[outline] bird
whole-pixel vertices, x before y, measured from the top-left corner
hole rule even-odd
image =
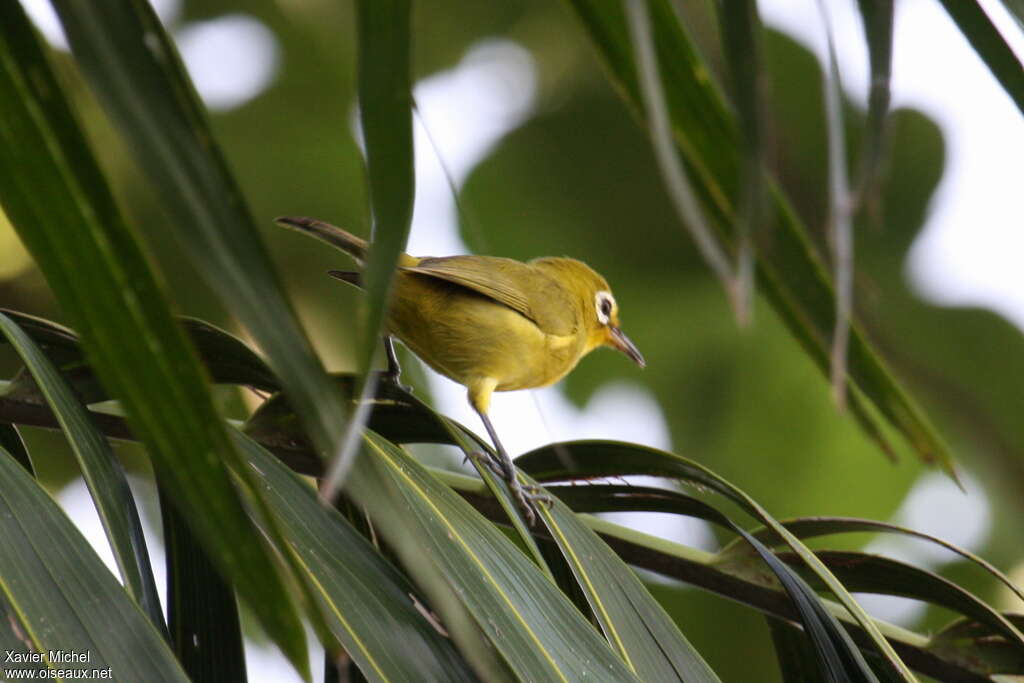
[[[592,350],[606,346],[623,353],[641,368],[646,365],[643,355],[621,328],[618,305],[606,280],[582,261],[565,257],[540,257],[527,262],[501,257],[477,255],[418,257],[403,253],[399,257],[384,326],[389,373],[397,381],[398,367],[390,337],[395,337],[435,371],[466,387],[468,403],[479,416],[497,452],[497,461],[489,454],[475,454],[505,481],[531,526],[535,518],[530,500],[551,500],[543,494],[522,487],[514,466],[489,417],[492,392],[544,387],[561,380]],[[313,236],[347,253],[362,268],[371,244],[330,223],[307,217],[283,216],[276,219],[276,224]],[[328,275],[357,286],[361,284],[360,272],[329,270]]]

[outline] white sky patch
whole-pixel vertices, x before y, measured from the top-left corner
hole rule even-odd
[[[279,67],[279,49],[276,37],[262,22],[250,16],[241,14],[229,14],[211,20],[187,24],[176,35],[176,43],[198,92],[210,109],[221,111],[237,108],[262,93],[273,81]]]

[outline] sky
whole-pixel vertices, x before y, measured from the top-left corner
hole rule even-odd
[[[1024,155],[1024,120],[935,0],[898,0],[892,88],[893,105],[919,108],[939,122],[948,145],[947,167],[921,234],[912,247],[906,274],[923,297],[944,305],[989,307],[1024,328],[1023,215],[1015,204],[1022,174],[1015,166]],[[420,81],[415,92],[422,115],[415,124],[417,195],[409,252],[439,255],[467,252],[458,233],[455,201],[439,157],[457,188],[503,137],[531,116],[537,77],[532,57],[522,46],[496,37],[470,46],[459,65]],[[506,446],[514,455],[551,441],[575,438],[620,438],[670,449],[668,430],[657,403],[642,386],[621,381],[602,388],[581,411],[568,402],[558,388],[495,395],[491,414]],[[241,106],[267,88],[280,66],[280,52],[273,32],[249,15],[232,14],[182,26],[178,0],[153,2],[167,25],[171,28],[199,90],[210,109],[225,110]],[[946,478],[926,475],[918,482],[894,520],[972,548],[983,544],[991,519],[982,494],[961,496]],[[868,73],[866,51],[854,0],[827,0],[845,91],[859,103],[865,102]],[[818,0],[759,0],[764,23],[787,32],[823,58],[826,52]],[[630,524],[701,548],[710,548],[711,536],[701,523],[668,526],[657,516],[634,516]],[[439,410],[473,427],[478,419],[466,403],[462,387],[428,372]],[[97,547],[106,545],[84,488],[73,484],[59,498]],[[272,648],[248,647],[251,680],[295,681]],[[914,602],[867,600],[871,613],[898,623],[911,623],[919,610]],[[981,2],[1018,54],[1024,54],[1024,36],[997,0]],[[947,558],[926,555],[910,542],[884,541],[871,548],[935,567]],[[62,42],[45,0],[25,2],[46,37],[59,46]],[[162,557],[154,557],[154,566],[162,569]]]

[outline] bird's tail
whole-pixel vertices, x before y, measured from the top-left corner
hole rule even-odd
[[[274,220],[278,225],[311,235],[343,251],[353,257],[360,265],[364,263],[368,247],[368,242],[342,229],[330,224],[313,218],[284,216]]]

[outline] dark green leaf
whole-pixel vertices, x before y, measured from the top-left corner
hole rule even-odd
[[[172,647],[179,661],[193,683],[244,683],[247,679],[243,643],[236,600],[231,586],[225,582],[168,497],[162,495],[160,501],[167,573],[168,623]]]
[[[765,168],[768,120],[765,103],[767,86],[761,37],[762,27],[755,0],[739,0],[717,4],[722,36],[722,46],[731,79],[733,99],[743,137],[743,158],[742,197],[739,203],[737,233],[739,246],[739,272],[743,288],[753,288],[752,275],[752,236],[756,230],[767,231],[769,226],[764,225],[767,191]]]
[[[144,173],[148,175],[170,213],[178,239],[212,289],[224,299],[261,346],[307,424],[317,449],[323,454],[333,452],[340,440],[345,406],[333,390],[285,296],[253,218],[206,121],[206,117],[173,44],[147,0],[111,0],[100,7],[86,0],[53,0],[75,56],[100,99],[119,126]]]
[[[359,365],[361,374],[368,372],[384,318],[392,277],[406,242],[412,218],[414,190],[411,83],[410,79],[411,9],[409,0],[358,0],[356,4],[358,43],[358,71],[360,120],[365,147],[373,219],[372,244],[363,273],[364,301],[366,314],[363,340],[363,350]]]
[[[0,97],[6,104],[0,110],[0,203],[81,336],[93,370],[126,410],[133,431],[147,447],[158,475],[186,514],[194,532],[223,571],[252,606],[266,630],[301,672],[308,667],[304,633],[276,563],[254,529],[220,458],[239,458],[215,409],[203,373],[133,235],[126,226],[27,18],[18,3],[0,3]],[[102,12],[87,12],[92,18],[108,15],[109,2]],[[119,31],[103,37],[106,45],[112,35],[125,36]]]
[[[1019,109],[1024,115],[1024,67],[977,0],[941,0],[942,5],[997,80]]]
[[[816,651],[810,643],[807,635],[792,625],[774,617],[766,617],[765,621],[768,625],[783,681],[794,683],[810,682],[818,680],[820,673]]]
[[[540,516],[573,572],[595,618],[606,638],[639,679],[646,681],[718,682],[717,676],[626,564],[564,504],[556,500],[550,509],[541,508]]]
[[[727,517],[710,505],[676,492],[650,488],[600,484],[579,487],[567,486],[545,488],[551,493],[563,496],[576,509],[591,511],[617,511],[640,510],[685,514],[707,520],[742,536],[737,542],[743,544],[748,553],[752,550],[772,570],[793,601],[807,632],[811,634],[815,650],[820,656],[820,662],[832,680],[857,680],[870,677],[870,671],[838,623],[821,604],[816,595],[757,539],[737,526]],[[600,585],[610,584],[607,580]]]
[[[784,526],[801,540],[823,535],[858,532],[876,532],[897,534],[917,538],[942,547],[983,568],[1024,601],[1024,592],[1008,577],[989,562],[965,549],[931,535],[889,523],[857,518],[835,517],[810,517],[780,521]],[[754,532],[754,536],[765,543],[778,544],[780,540],[771,529],[762,529]],[[728,546],[721,553],[729,553]]]
[[[260,356],[242,341],[230,333],[202,320],[182,316],[179,320],[207,369],[214,383],[244,385],[268,391],[278,391],[281,387],[280,381]]]
[[[886,150],[886,133],[890,99],[890,86],[892,62],[894,12],[894,0],[858,0],[869,52],[870,78],[865,140],[862,146],[859,175],[857,182],[856,194],[860,202],[870,201],[872,191],[877,185],[877,175]]]
[[[773,555],[769,549],[743,530],[736,529],[752,547],[755,552],[772,570],[796,605],[805,631],[813,645],[823,678],[828,682],[843,683],[860,680],[877,683],[876,678],[849,636],[833,615],[829,613],[813,590],[796,574],[788,571],[780,559]]]
[[[34,476],[35,472],[29,453],[20,435],[16,426],[12,424],[0,423],[0,446],[4,449],[22,465],[29,474]]]
[[[263,483],[271,509],[279,521],[291,552],[301,567],[298,578],[310,584],[315,601],[332,635],[371,681],[472,681],[476,679],[452,644],[416,606],[425,604],[418,591],[362,536],[335,510],[320,504],[313,489],[250,439],[238,433],[238,439],[251,467]]]
[[[379,532],[432,599],[435,588],[430,582],[440,577],[455,588],[459,599],[517,676],[527,680],[563,680],[628,681],[637,679],[550,580],[502,534],[404,452],[372,433],[367,433],[365,450],[346,482],[346,492],[364,507]],[[434,604],[443,620],[447,620],[448,604]]]
[[[343,443],[331,462],[321,488],[326,499],[333,498],[358,452],[361,432],[368,416],[369,406],[365,401],[373,395],[376,376],[370,372],[378,338],[383,328],[392,280],[411,227],[414,191],[411,82],[410,78],[411,8],[409,0],[356,0],[360,123],[364,139],[373,223],[371,245],[362,274],[365,296],[362,300],[363,324],[357,367],[360,376],[359,407],[347,425]]]
[[[76,457],[107,536],[114,557],[129,594],[160,630],[165,629],[163,614],[152,572],[146,543],[135,502],[124,471],[105,438],[92,422],[87,412],[40,349],[9,317],[0,312],[0,332],[14,347],[32,375],[61,426]]]
[[[945,607],[986,625],[1009,640],[1020,652],[1024,652],[1024,635],[1001,614],[961,587],[931,572],[889,558],[853,552],[819,551],[818,555],[850,591],[893,595],[920,600]],[[818,583],[817,578],[809,576],[811,583]]]
[[[381,434],[394,443],[444,443],[458,446],[467,458],[471,459],[480,475],[509,516],[524,547],[544,571],[548,571],[547,565],[532,535],[525,525],[505,483],[472,455],[487,451],[493,452],[492,447],[463,426],[435,412],[424,403],[390,381],[376,382],[376,396],[365,401],[371,405],[367,424],[370,429]],[[275,396],[261,406],[245,425],[245,432],[280,455],[287,455],[292,463],[299,462],[316,466],[305,457],[308,441],[293,411],[282,396]],[[345,395],[351,396],[357,379],[354,375],[340,375],[335,377]],[[303,469],[305,473],[320,474],[320,469]]]
[[[711,220],[725,238],[731,237],[737,209],[733,199],[740,166],[738,130],[709,74],[712,70],[702,61],[667,0],[651,0],[651,13],[676,144],[691,173],[691,178]],[[759,281],[766,298],[819,368],[827,375],[829,370],[829,341],[835,316],[833,288],[820,258],[812,247],[807,231],[779,190],[773,187],[766,216],[775,227],[770,239],[758,240]],[[897,383],[856,324],[851,329],[847,386],[854,416],[885,451],[891,450],[886,440],[880,417],[890,422],[924,461],[937,462],[952,473],[952,462],[947,447],[921,411]],[[568,0],[608,67],[610,75],[634,111],[640,111],[640,99],[627,30],[620,4],[593,0]]]
[[[192,342],[211,378],[216,383],[245,385],[268,391],[279,391],[280,384],[262,358],[237,337],[204,321],[188,317],[179,317],[181,325]],[[96,379],[86,363],[80,340],[74,331],[51,321],[0,307],[0,312],[12,319],[43,351],[51,362],[55,364],[84,403],[94,403],[111,398]],[[0,339],[0,343],[6,343],[6,337]]]
[[[51,663],[50,669],[100,670],[111,669],[110,679],[121,681],[188,681],[160,633],[138,608],[56,504],[6,451],[0,450],[0,533],[6,549],[16,551],[0,553],[0,590],[3,598],[19,617],[22,640],[30,643],[35,651],[45,653],[58,650],[89,657],[86,662]]]
[[[784,538],[787,544],[828,588],[861,626],[891,665],[905,680],[913,681],[912,675],[870,618],[815,555],[743,491],[699,464],[677,455],[632,444],[607,441],[580,441],[550,445],[517,458],[517,465],[540,481],[597,477],[611,477],[643,474],[684,480],[710,489],[731,500]],[[573,457],[569,459],[558,456],[559,450],[568,451]],[[572,468],[565,467],[566,459],[572,462]]]

